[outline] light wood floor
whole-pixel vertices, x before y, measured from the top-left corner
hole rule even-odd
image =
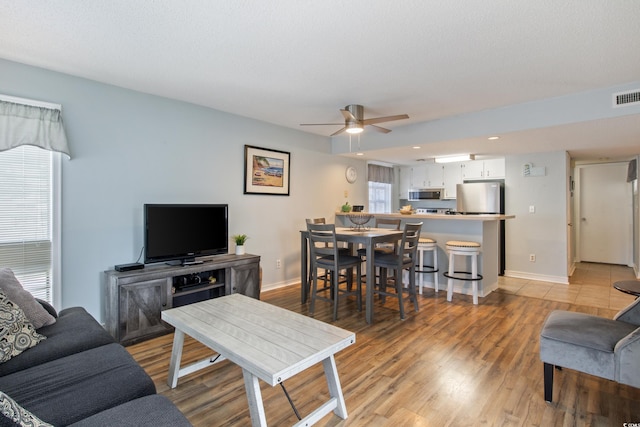
[[[582,264],[577,270],[569,290],[554,290],[555,285],[512,279],[502,279],[501,289],[482,299],[478,306],[473,306],[470,296],[455,295],[452,303],[446,302],[446,292],[429,290],[420,298],[420,311],[416,314],[407,302],[407,319],[400,322],[396,300],[389,298],[385,305],[375,301],[375,323],[367,326],[363,313],[357,312],[354,300],[341,301],[338,326],[356,332],[357,342],[335,355],[349,416],[345,421],[332,414],[325,416],[318,425],[325,426],[562,426],[621,426],[626,422],[640,422],[640,390],[566,369],[555,373],[554,403],[548,404],[543,400],[542,365],[539,359],[539,332],[547,314],[556,308],[612,317],[623,302],[611,288],[612,277],[630,278],[624,268]],[[127,348],[152,377],[159,392],[172,400],[195,426],[249,426],[250,419],[240,367],[224,362],[180,380],[178,388],[171,390],[166,384],[173,335],[165,335]],[[303,417],[329,397],[322,369],[318,366],[287,380],[286,387]],[[275,426],[294,424],[297,420],[282,390],[261,383],[268,424]],[[262,300],[307,315],[307,305],[300,304],[299,285],[262,293]],[[193,340],[187,339],[182,362],[196,361],[209,354],[208,350]],[[328,303],[318,301],[315,318],[331,322],[331,310]]]

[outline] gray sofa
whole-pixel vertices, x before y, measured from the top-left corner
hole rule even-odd
[[[165,426],[187,426],[191,425],[181,412],[166,398],[157,394],[152,380],[121,345],[117,344],[99,323],[81,307],[63,309],[58,316],[50,305],[42,303],[49,312],[57,316],[55,323],[37,329],[38,333],[47,337],[37,345],[0,364],[0,391],[42,421],[58,426],[138,426],[142,425]],[[19,424],[0,414],[0,426],[15,426]]]

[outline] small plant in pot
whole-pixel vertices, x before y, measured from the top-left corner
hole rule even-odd
[[[248,237],[246,234],[236,234],[238,235],[233,235],[232,238],[234,241],[236,245],[236,249],[235,251],[236,255],[241,255],[245,254],[245,250],[244,245]]]

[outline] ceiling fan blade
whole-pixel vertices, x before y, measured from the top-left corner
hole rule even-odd
[[[390,121],[405,119],[407,119],[410,117],[406,114],[401,114],[403,115],[398,115],[381,117],[366,119],[361,122],[365,125],[367,125],[379,123]]]
[[[332,137],[340,134],[344,132],[347,128],[346,126],[344,127],[330,135]]]
[[[304,124],[300,124],[300,126],[314,126],[329,125],[342,126],[345,124],[343,123],[302,123]]]
[[[345,119],[345,120],[350,121],[356,121],[357,119],[351,112],[345,109],[340,109],[341,112]]]
[[[378,126],[369,124],[371,125],[368,126],[370,126],[375,130],[382,133],[387,133],[392,132],[390,131],[392,130],[388,129]]]

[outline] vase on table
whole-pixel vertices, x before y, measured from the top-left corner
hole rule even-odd
[[[236,255],[244,255],[245,253],[245,246],[243,245],[236,245],[235,252]]]

